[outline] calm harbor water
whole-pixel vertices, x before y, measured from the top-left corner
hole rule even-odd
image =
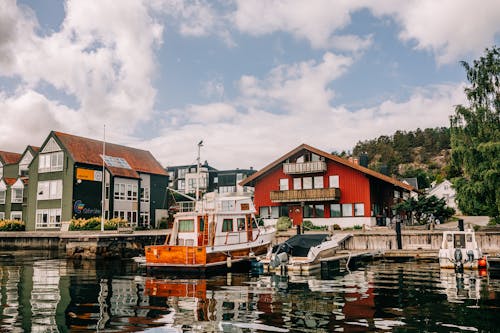
[[[133,261],[72,261],[58,258],[57,254],[46,252],[0,252],[1,293],[0,332],[258,332],[379,332],[383,331],[470,332],[492,332],[500,330],[500,278],[489,273],[457,274],[442,270],[434,263],[398,263],[377,261],[330,277],[305,277],[232,273],[200,279],[183,276],[150,276]]]

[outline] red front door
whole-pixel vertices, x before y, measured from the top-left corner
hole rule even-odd
[[[294,226],[303,224],[302,223],[303,219],[302,207],[299,205],[295,206],[290,206],[289,209],[289,216],[292,221]]]

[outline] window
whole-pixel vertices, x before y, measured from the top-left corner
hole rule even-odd
[[[340,217],[342,216],[341,209],[341,205],[339,204],[331,204],[330,207],[330,217]]]
[[[312,189],[313,187],[312,177],[304,177],[303,180],[303,189]]]
[[[236,190],[235,186],[220,186],[218,190],[219,193],[229,193],[236,192]]]
[[[53,228],[60,227],[61,223],[61,211],[60,207],[55,209],[40,209],[36,211],[36,228]]]
[[[189,219],[187,220],[179,220],[179,225],[178,232],[194,232],[194,221],[193,219]]]
[[[141,188],[140,193],[142,203],[143,202],[149,202],[150,198],[150,191],[149,187],[143,187],[145,188]]]
[[[22,212],[18,211],[12,211],[11,214],[10,218],[11,220],[15,220],[22,221]]]
[[[185,178],[185,174],[187,173],[188,169],[184,168],[180,169],[178,169],[178,177],[176,178]]]
[[[5,218],[5,213],[4,212],[0,212],[0,220],[4,220]]]
[[[58,199],[62,198],[62,180],[52,180],[50,181],[42,181],[38,182],[37,199],[38,200],[45,200]]]
[[[126,184],[122,184],[116,183],[114,185],[114,199],[121,200],[126,200]]]
[[[339,188],[339,176],[337,175],[332,175],[330,176],[329,177],[329,187],[332,188]]]
[[[288,190],[289,186],[288,188],[288,179],[280,179],[280,191],[284,191]]]
[[[303,210],[303,217],[308,218],[320,218],[324,217],[324,205],[318,205],[320,204],[316,205],[304,205]]]
[[[235,201],[231,200],[221,201],[221,207],[222,211],[234,211],[235,207]]]
[[[0,193],[0,204],[5,204],[6,191],[5,190],[1,190]]]
[[[342,204],[342,216],[346,217],[350,217],[353,216],[352,206],[353,205],[349,203],[347,204]]]
[[[233,219],[223,219],[222,232],[232,232],[233,230]]]
[[[126,200],[133,201],[137,201],[137,185],[133,184],[127,184],[127,187]]]
[[[218,177],[214,177],[214,181],[212,182],[217,183],[218,183]]]
[[[241,173],[237,173],[236,176],[236,182],[238,183],[242,181],[243,179],[243,174]]]
[[[300,178],[294,178],[293,181],[293,187],[295,190],[299,190],[302,189],[302,179]]]
[[[141,212],[140,215],[140,221],[142,226],[148,226],[150,225],[149,212]]]
[[[245,218],[238,218],[237,221],[238,231],[246,230],[245,229]]]
[[[357,216],[364,216],[364,203],[358,203],[354,204],[354,215]]]
[[[64,152],[60,151],[58,152],[48,153],[39,155],[39,167],[38,169],[40,173],[49,172],[62,171],[63,169],[63,153]]]
[[[177,184],[178,190],[182,190],[181,191],[185,190],[185,180],[181,179],[179,179]]]
[[[316,176],[313,178],[314,182],[314,188],[319,189],[323,188],[324,186],[323,181],[323,177],[321,176]]]
[[[21,188],[12,188],[12,194],[11,203],[22,203],[23,201],[23,189]]]

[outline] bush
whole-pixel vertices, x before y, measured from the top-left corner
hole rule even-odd
[[[72,219],[70,222],[69,230],[73,231],[82,230],[101,230],[101,218],[97,217],[91,217],[93,218],[85,219],[80,218],[78,219]],[[104,230],[117,230],[119,225],[125,225],[129,223],[127,221],[119,218],[114,218],[110,220],[105,220],[104,226]]]
[[[314,225],[311,221],[308,220],[304,220],[302,224],[303,229],[306,230],[324,230],[327,228],[324,226],[318,226]]]
[[[338,224],[334,224],[333,226],[333,230],[341,230],[341,228]]]
[[[292,225],[291,219],[289,217],[283,216],[281,217],[279,217],[277,223],[277,231],[285,231],[289,229]]]
[[[361,230],[362,228],[362,226],[360,225],[354,225],[353,228],[355,230]]]
[[[25,224],[23,221],[13,220],[0,220],[0,231],[24,231],[25,229]]]
[[[496,216],[498,217],[494,217],[490,218],[489,222],[488,223],[489,226],[493,226],[498,225],[500,224],[500,217]]]

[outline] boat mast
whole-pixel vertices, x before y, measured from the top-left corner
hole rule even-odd
[[[198,148],[197,163],[197,167],[196,186],[196,193],[195,197],[197,202],[199,199],[199,190],[200,172],[200,152],[201,148],[203,145],[203,140],[202,140],[198,143]]]

